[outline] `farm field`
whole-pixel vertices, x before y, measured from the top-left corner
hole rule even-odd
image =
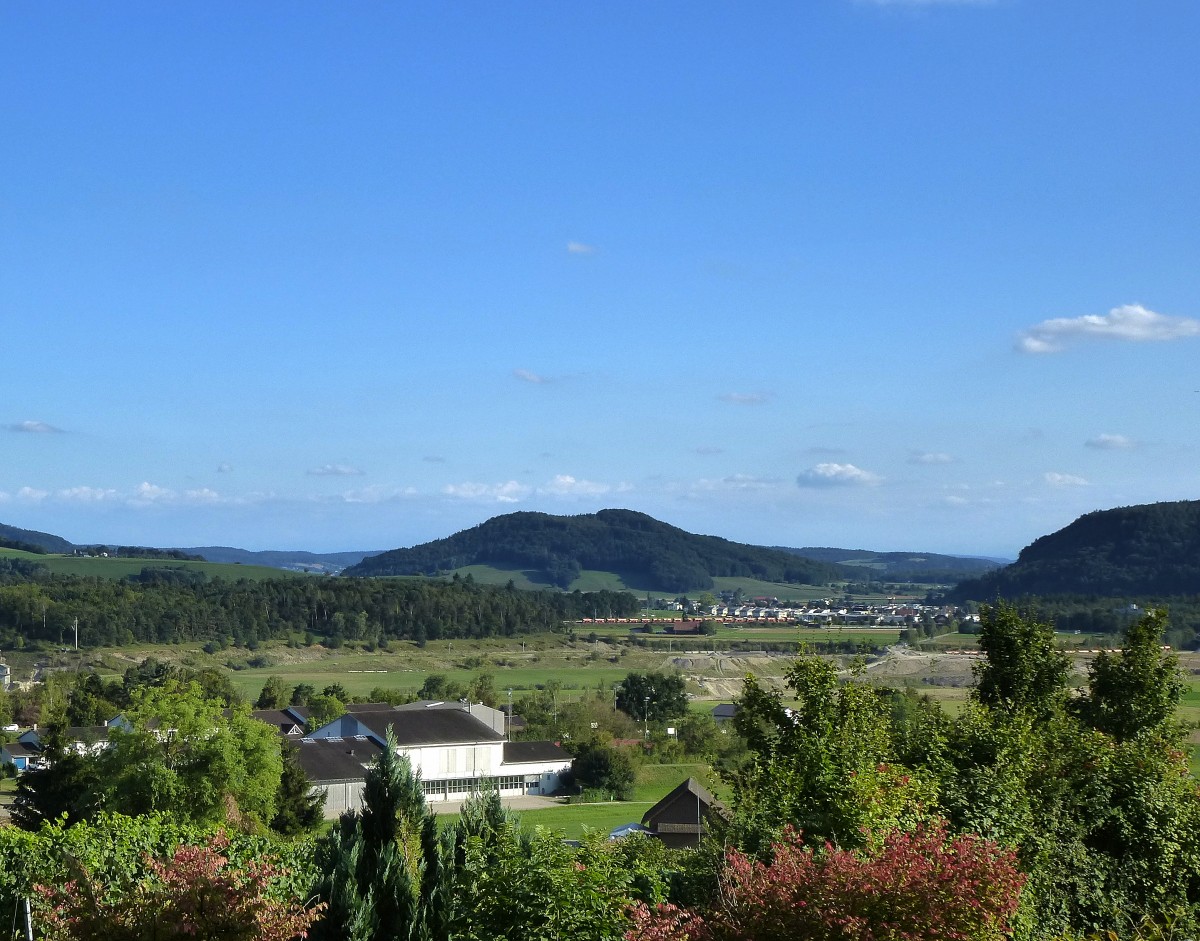
[[[764,596],[801,601],[807,601],[839,595],[842,591],[825,585],[799,585],[766,581],[751,578],[713,577],[713,592],[741,590],[748,597]],[[518,568],[510,569],[481,564],[461,567],[446,575],[457,574],[465,578],[469,573],[478,583],[503,585],[511,580],[517,588],[532,589],[554,587],[547,581],[542,573]],[[639,595],[647,594],[643,586],[627,583],[622,576],[616,573],[584,569],[566,589],[586,592],[602,590],[631,591]],[[680,593],[693,599],[702,595],[702,591]],[[674,594],[654,589],[650,594],[660,597]],[[875,596],[862,596],[862,600],[884,600],[885,595]]]

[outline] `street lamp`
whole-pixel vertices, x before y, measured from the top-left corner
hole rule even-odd
[[[644,738],[648,739],[648,713],[650,698],[654,691],[652,688],[648,691],[651,695],[646,695],[644,698],[644,711],[643,715],[644,721]]]

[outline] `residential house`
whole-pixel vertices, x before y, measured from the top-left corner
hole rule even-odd
[[[652,834],[670,848],[696,847],[711,832],[714,821],[728,820],[728,809],[693,778],[689,777],[648,810],[642,819],[642,823]]]

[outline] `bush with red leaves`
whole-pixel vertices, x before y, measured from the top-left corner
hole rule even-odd
[[[666,905],[651,909],[641,904],[630,911],[635,925],[626,935],[627,941],[776,941],[783,938],[810,941],[988,941],[1007,935],[1025,877],[1017,870],[1015,854],[973,834],[950,836],[944,824],[889,834],[878,847],[859,851],[842,850],[829,845],[816,852],[802,844],[799,833],[789,828],[782,842],[773,845],[773,862],[764,865],[732,849],[727,855],[720,896],[711,910],[702,914]]]

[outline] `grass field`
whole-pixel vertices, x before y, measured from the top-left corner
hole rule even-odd
[[[747,597],[777,597],[783,600],[807,601],[841,595],[841,590],[824,585],[797,585],[737,577],[714,577],[712,592],[742,590]],[[531,589],[554,587],[547,581],[542,573],[523,569],[509,569],[486,565],[470,565],[454,570],[464,578],[468,573],[480,584],[505,584],[511,580],[517,588]],[[632,584],[616,573],[584,569],[568,587],[569,591],[579,590],[585,592],[602,590],[629,591],[640,596],[647,594],[645,587],[636,583]],[[656,590],[648,592],[657,597],[677,594]],[[683,593],[693,599],[702,595],[702,590]],[[883,600],[885,596],[861,596],[863,600]]]
[[[575,804],[554,808],[523,811],[519,813],[522,826],[529,829],[540,826],[562,834],[565,838],[576,839],[584,835],[585,829],[607,833],[617,827],[627,823],[639,823],[646,812],[656,801],[616,802],[608,803]]]

